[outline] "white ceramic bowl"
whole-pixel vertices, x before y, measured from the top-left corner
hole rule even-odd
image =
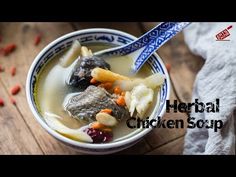
[[[127,148],[133,145],[142,139],[146,134],[152,130],[152,128],[138,130],[130,136],[119,141],[102,144],[92,144],[75,141],[64,136],[51,129],[46,123],[43,118],[38,111],[36,106],[33,92],[37,76],[41,69],[52,57],[71,45],[73,40],[79,40],[82,45],[85,45],[89,43],[95,43],[108,44],[123,45],[128,43],[137,38],[125,32],[111,29],[95,28],[92,29],[88,29],[76,31],[65,35],[55,40],[49,44],[37,55],[32,64],[28,73],[26,85],[26,90],[27,100],[30,108],[34,116],[39,124],[50,134],[55,138],[68,145],[73,147],[77,150],[84,153],[95,154],[107,154],[117,152]],[[158,103],[155,108],[152,115],[151,114],[150,119],[155,118],[159,116],[162,117],[165,111],[166,100],[169,99],[170,87],[169,76],[167,71],[160,57],[156,53],[149,58],[148,63],[154,72],[158,72],[162,73],[166,76],[166,80],[159,93],[158,98]]]

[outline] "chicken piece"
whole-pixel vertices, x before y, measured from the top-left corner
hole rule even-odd
[[[117,105],[116,102],[117,97],[116,94],[112,95],[105,90],[105,89],[91,85],[86,89],[86,90],[70,97],[64,107],[64,108],[70,115],[70,116],[79,120],[84,120],[90,122],[95,121],[96,119],[96,114],[100,112],[103,109],[112,109],[112,116],[114,116],[118,121],[124,118],[129,118],[129,112],[127,108],[126,107]]]

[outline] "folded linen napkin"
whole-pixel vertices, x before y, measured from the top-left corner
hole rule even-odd
[[[198,119],[208,120],[223,120],[223,128],[216,132],[212,129],[201,128],[187,129],[183,154],[213,154],[217,155],[224,154],[235,154],[235,148],[236,102],[236,23],[192,23],[189,27],[184,30],[185,41],[193,53],[202,57],[206,60],[204,65],[197,75],[195,81],[192,100],[199,99],[199,101],[206,103],[208,102],[212,102],[218,98],[220,99],[219,113],[198,113],[192,112],[190,117],[195,117],[197,121]],[[231,34],[226,39],[228,41],[216,41],[216,34],[225,29],[232,25],[232,28],[227,31]]]

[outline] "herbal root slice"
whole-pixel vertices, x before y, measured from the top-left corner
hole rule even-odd
[[[50,127],[54,130],[72,139],[80,141],[92,143],[93,141],[91,137],[86,133],[79,129],[72,129],[67,127],[58,120],[58,119],[62,119],[60,117],[54,114],[50,113],[45,113],[44,117],[46,122],[49,126]]]
[[[81,46],[79,42],[80,41],[75,40],[77,41],[74,41],[71,47],[60,59],[60,65],[64,67],[68,67],[69,65],[73,63],[73,62],[81,53]]]
[[[121,86],[120,87],[121,89],[125,91],[129,91],[131,90],[136,86],[140,84],[143,84],[152,89],[154,89],[163,84],[165,80],[165,76],[159,73],[156,73],[148,77],[144,78],[146,79],[141,79],[125,80],[121,80],[121,79],[116,81],[114,84],[115,85]]]
[[[114,126],[118,123],[115,117],[111,116],[112,115],[105,113],[101,112],[97,114],[96,115],[96,120],[100,123],[106,126]]]
[[[97,81],[102,82],[113,82],[117,80],[129,80],[129,78],[125,76],[115,73],[111,71],[100,68],[94,68],[91,73],[91,76],[97,80]]]
[[[93,55],[92,51],[86,47],[84,46],[82,46],[81,49],[81,55],[84,57],[92,57]]]

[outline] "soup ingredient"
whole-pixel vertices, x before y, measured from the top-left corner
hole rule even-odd
[[[91,73],[91,76],[97,80],[97,81],[102,82],[113,82],[117,80],[129,80],[129,78],[125,76],[115,73],[111,71],[100,68],[94,68]]]
[[[81,46],[78,40],[75,40],[72,44],[72,45],[68,51],[60,58],[60,65],[64,67],[68,67],[76,58],[78,58],[79,55],[81,55]]]
[[[153,100],[154,92],[153,90],[149,88],[145,85],[143,84],[139,84],[141,85],[136,86],[132,89],[131,93],[127,92],[128,95],[126,96],[129,101],[128,101],[129,103],[127,104],[129,109],[130,114],[132,117],[136,109],[137,113],[137,114],[139,118],[144,118],[144,116],[146,112]]]
[[[114,85],[116,85],[120,86],[121,89],[125,91],[129,91],[133,89],[136,86],[140,84],[143,84],[152,89],[154,89],[159,86],[160,86],[164,83],[165,77],[165,76],[159,73],[156,73],[144,79],[140,79],[126,80],[119,80],[114,83]]]
[[[14,86],[10,89],[11,94],[14,95],[18,94],[18,93],[21,89],[20,85],[18,84]]]
[[[112,114],[112,109],[103,109],[99,112],[102,113]]]
[[[35,37],[34,41],[34,45],[37,46],[41,41],[42,36],[43,35],[39,34]]]
[[[99,112],[102,113],[112,114],[112,109],[103,109]]]
[[[115,101],[117,97],[116,95],[112,95],[105,90],[105,89],[91,85],[86,89],[86,90],[78,94],[76,94],[68,98],[66,101],[64,109],[68,112],[70,116],[79,120],[84,120],[90,122],[94,121],[97,113],[101,111],[103,109],[111,109],[112,111],[112,115],[118,119],[119,120],[123,119],[124,118],[129,118],[129,114],[128,110],[124,107],[117,105]]]
[[[101,87],[107,90],[111,89],[113,85],[113,83],[111,82],[107,82],[99,84],[99,87]]]
[[[96,79],[92,78],[90,81],[91,84],[95,84],[98,83]]]
[[[102,124],[97,121],[94,122],[90,124],[92,125],[90,127],[94,129],[104,129],[105,127],[106,126]]]
[[[92,139],[94,144],[95,143],[103,143],[108,142],[112,140],[113,136],[112,132],[99,130],[98,129],[88,128],[83,131],[86,132]]]
[[[116,100],[116,103],[120,106],[125,106],[125,100],[123,96],[119,96]]]
[[[10,97],[10,102],[14,105],[16,105],[16,100],[12,97]]]
[[[125,102],[127,107],[130,108],[131,100],[131,92],[127,91],[125,94],[125,98],[124,96]]]
[[[62,124],[58,119],[60,119],[62,118],[54,114],[46,112],[44,116],[45,120],[49,127],[50,127],[54,130],[60,133],[69,138],[79,141],[87,142],[92,143],[93,141],[91,137],[86,133],[84,132],[80,129],[71,129]]]
[[[108,132],[112,132],[112,129],[110,128],[105,128],[101,130],[104,130],[102,131]]]
[[[96,120],[100,123],[106,126],[114,126],[118,123],[116,119],[116,118],[109,114],[102,112],[98,112],[100,113],[96,114]]]
[[[3,107],[4,105],[4,101],[1,97],[0,99],[0,106]]]
[[[12,66],[10,69],[11,76],[14,76],[16,73],[16,67]]]
[[[96,121],[92,123],[91,122],[90,127],[94,129],[98,129],[104,131],[112,132],[112,129],[102,124],[97,121]]]
[[[79,57],[76,61],[76,63],[72,71],[69,76],[69,78],[67,82],[68,85],[71,86],[77,87],[80,85],[84,85],[87,87],[89,84],[90,86],[90,80],[92,79],[91,74],[91,72],[94,68],[99,67],[105,69],[110,69],[110,65],[107,63],[102,59],[95,56],[91,56],[93,57]],[[94,79],[98,81],[100,81],[95,78]]]
[[[165,76],[164,75],[159,73],[156,73],[144,79],[144,85],[145,85],[150,88],[153,89],[155,89],[159,86],[163,85],[163,84],[165,80]]]
[[[93,55],[92,51],[86,47],[84,46],[82,46],[81,49],[81,55],[84,57],[92,57]]]
[[[125,96],[126,92],[122,91],[121,94],[121,96]]]
[[[121,94],[122,92],[121,88],[118,86],[116,86],[113,91],[114,91],[115,94]]]
[[[6,56],[13,52],[16,48],[16,45],[14,44],[9,44],[3,48],[4,55]]]

